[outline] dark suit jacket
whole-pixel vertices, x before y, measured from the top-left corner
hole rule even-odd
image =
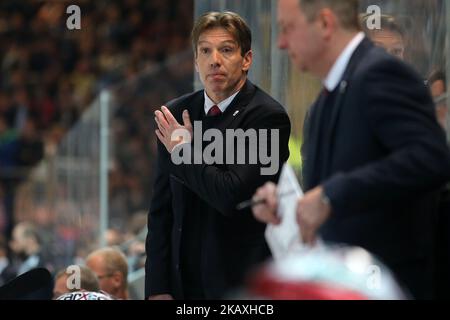
[[[273,176],[261,176],[260,171],[261,165],[242,164],[226,165],[174,165],[171,161],[170,156],[161,143],[159,143],[156,179],[149,213],[148,232],[146,247],[147,254],[146,269],[146,296],[170,292],[175,298],[183,298],[183,292],[180,268],[180,243],[183,230],[183,219],[190,210],[186,206],[190,197],[197,196],[206,202],[211,209],[207,211],[212,213],[205,219],[206,231],[201,237],[204,247],[200,273],[201,272],[204,282],[206,298],[219,298],[230,288],[241,285],[247,271],[267,258],[270,253],[264,238],[265,225],[255,221],[250,209],[239,212],[235,209],[239,202],[251,198],[256,188],[270,180],[275,181],[279,173]],[[280,167],[289,158],[288,141],[290,133],[290,121],[283,107],[278,102],[248,81],[223,114],[217,127],[221,130],[230,129],[280,129],[279,148]],[[171,102],[167,105],[180,124],[182,111],[187,108],[193,121],[200,119],[204,109],[204,90],[183,96]]]
[[[330,124],[320,137],[316,123],[319,114],[316,102],[311,108],[305,124],[305,144],[302,151],[304,158],[304,186],[306,190],[321,184],[331,201],[333,212],[319,232],[324,240],[361,246],[378,256],[395,272],[401,283],[405,285],[416,298],[430,297],[431,283],[430,263],[433,252],[433,228],[435,224],[435,212],[438,190],[450,176],[450,158],[444,135],[435,118],[432,99],[422,80],[410,67],[373,45],[368,39],[364,39],[352,56],[334,99],[326,108],[332,108]],[[317,151],[320,145],[326,146],[320,155]],[[325,168],[318,167],[317,163],[325,163]]]

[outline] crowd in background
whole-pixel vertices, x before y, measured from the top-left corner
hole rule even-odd
[[[116,95],[117,107],[111,125],[114,144],[113,148],[114,158],[109,180],[111,228],[105,236],[109,244],[127,243],[125,250],[131,265],[141,266],[143,260],[135,257],[144,252],[142,243],[125,242],[137,235],[145,226],[152,175],[151,160],[155,147],[152,114],[160,105],[176,96],[192,90],[193,69],[189,35],[192,23],[193,1],[135,0],[113,1],[71,1],[81,8],[81,30],[69,30],[66,25],[68,3],[56,1],[47,2],[38,0],[20,1],[5,0],[0,2],[0,256],[0,273],[5,272],[4,282],[19,271],[24,256],[30,257],[37,251],[49,269],[61,268],[58,264],[51,266],[56,244],[60,239],[71,238],[74,231],[60,225],[57,235],[51,225],[55,223],[51,218],[38,218],[46,216],[46,208],[36,215],[36,221],[14,221],[14,195],[20,183],[26,180],[32,168],[47,155],[53,154],[58,145],[103,88],[112,88]],[[94,244],[86,248],[75,243],[74,254],[83,258],[95,248]],[[189,52],[175,66],[163,63],[183,52]],[[22,242],[18,238],[34,243],[32,252],[25,252],[25,246],[13,244]],[[7,267],[7,257],[12,268]]]

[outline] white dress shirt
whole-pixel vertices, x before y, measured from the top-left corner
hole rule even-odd
[[[205,114],[208,114],[208,111],[215,105],[217,105],[222,112],[223,113],[231,103],[236,96],[239,92],[240,91],[238,91],[231,96],[229,97],[217,104],[212,101],[207,94],[205,90],[204,93],[205,102],[204,106]]]
[[[333,66],[330,70],[327,76],[323,82],[324,87],[330,92],[334,90],[338,85],[341,80],[353,54],[356,49],[363,40],[365,36],[363,32],[359,32],[348,44],[335,62]]]

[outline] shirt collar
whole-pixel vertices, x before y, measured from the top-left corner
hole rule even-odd
[[[365,36],[363,32],[359,32],[347,45],[333,65],[323,83],[326,89],[331,92],[337,87],[342,78],[347,67],[354,52],[358,46],[363,40]]]
[[[215,105],[217,105],[222,112],[223,113],[231,103],[236,96],[239,92],[240,91],[238,91],[231,96],[217,104],[212,101],[207,94],[205,90],[204,92],[205,103],[204,106],[205,114],[208,114],[208,111]]]

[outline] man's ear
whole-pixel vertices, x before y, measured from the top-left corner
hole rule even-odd
[[[250,68],[252,64],[253,54],[252,55],[252,50],[249,50],[244,56],[244,62],[243,60],[242,70],[245,72],[247,72]]]
[[[325,39],[329,39],[334,31],[336,30],[338,23],[337,17],[336,16],[334,12],[328,8],[322,8],[317,15],[317,23],[320,30]]]
[[[194,62],[195,70],[198,74],[199,70],[197,61],[197,57],[195,57]]]
[[[115,271],[112,276],[112,278],[114,282],[114,286],[117,287],[121,287],[122,284],[124,280],[123,277],[122,273],[118,271]]]

